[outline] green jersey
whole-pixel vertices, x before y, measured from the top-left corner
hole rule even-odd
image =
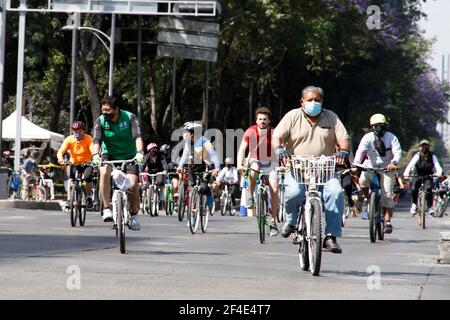
[[[120,116],[117,122],[108,122],[102,114],[96,121],[94,125],[94,143],[101,143],[102,149],[102,155],[108,155],[115,160],[123,160],[132,159],[136,154],[137,150],[135,140],[141,136],[139,124],[136,116],[130,112],[122,110],[119,110]]]

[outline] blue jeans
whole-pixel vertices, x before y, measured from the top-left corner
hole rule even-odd
[[[336,177],[327,182],[324,186],[321,186],[320,190],[322,193],[322,204],[325,211],[325,235],[340,237],[342,234],[341,224],[342,213],[344,210],[344,194],[340,182]],[[287,222],[295,226],[297,222],[300,207],[305,200],[305,186],[297,184],[297,183],[290,172],[285,175],[285,203]]]

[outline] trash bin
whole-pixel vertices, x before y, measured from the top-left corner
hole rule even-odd
[[[8,168],[0,167],[0,199],[7,199],[9,195],[8,180],[8,176],[9,172]]]

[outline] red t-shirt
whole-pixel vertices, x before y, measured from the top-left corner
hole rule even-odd
[[[274,129],[270,127],[268,129],[264,129],[262,133],[260,129],[259,130],[257,125],[253,125],[246,130],[244,134],[243,139],[249,146],[250,159],[257,159],[263,163],[267,163],[275,160],[275,154],[272,149],[271,140]]]

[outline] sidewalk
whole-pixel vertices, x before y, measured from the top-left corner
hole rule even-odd
[[[2,199],[0,202],[0,209],[15,208],[25,209],[40,210],[61,210],[62,212],[62,208],[64,201],[62,200],[53,200],[43,201],[25,200],[13,199],[15,200],[9,199]]]

